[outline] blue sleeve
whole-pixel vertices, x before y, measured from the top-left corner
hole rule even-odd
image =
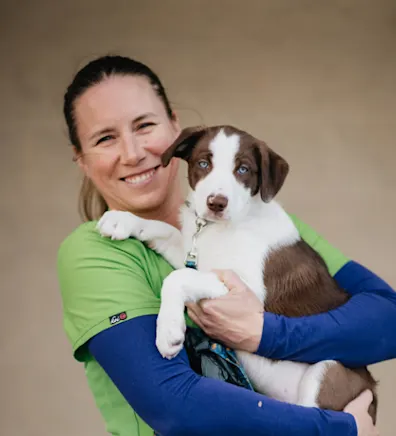
[[[257,354],[270,358],[284,360],[293,360],[311,363],[329,359],[338,360],[347,366],[354,367],[365,366],[389,359],[396,358],[396,341],[394,333],[396,329],[396,294],[390,286],[372,272],[358,263],[350,261],[334,276],[339,285],[352,295],[349,301],[344,305],[327,313],[297,318],[290,318],[265,312],[262,338]]]
[[[292,434],[296,436],[356,436],[357,432],[354,418],[350,414],[304,407],[278,402],[256,393],[224,382],[199,376],[190,369],[187,356],[184,350],[173,360],[162,359],[155,346],[156,316],[149,315],[135,318],[101,332],[89,342],[89,351],[104,369],[131,406],[151,428],[163,436],[196,436],[214,434],[218,436],[246,435],[285,436]]]

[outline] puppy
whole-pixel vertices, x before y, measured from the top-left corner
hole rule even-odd
[[[184,316],[185,303],[225,295],[228,291],[211,271],[215,269],[232,269],[241,277],[262,302],[266,311],[292,317],[311,315],[329,311],[345,303],[349,297],[331,277],[323,260],[310,246],[303,241],[289,216],[274,198],[281,188],[289,171],[289,164],[262,141],[234,127],[228,126],[215,126],[207,128],[186,128],[162,156],[162,165],[167,166],[173,157],[184,159],[188,164],[188,179],[191,190],[187,201],[181,210],[181,232],[166,223],[142,219],[127,212],[111,211],[106,213],[97,224],[102,235],[122,239],[132,236],[144,242],[166,258],[176,269],[164,281],[161,293],[161,308],[158,316],[156,345],[163,357],[173,358],[183,347],[186,326]],[[377,408],[376,383],[367,368],[349,369],[334,361],[325,361],[314,364],[284,361],[275,361],[236,349],[237,356],[256,390],[278,400],[310,407],[337,410],[343,410],[348,403],[366,389],[373,391],[374,399],[369,411],[375,423]]]

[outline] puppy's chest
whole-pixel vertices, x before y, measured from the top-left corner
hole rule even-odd
[[[247,227],[223,229],[219,230],[215,223],[204,228],[197,238],[198,266],[198,270],[207,272],[216,269],[230,269],[236,272],[263,302],[265,298],[265,290],[263,277],[264,271],[264,262],[273,243],[263,232],[254,233]],[[192,232],[184,233],[184,242],[185,252],[189,251],[192,246]]]

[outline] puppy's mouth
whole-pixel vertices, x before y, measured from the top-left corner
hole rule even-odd
[[[161,165],[158,165],[153,168],[135,175],[131,175],[124,177],[120,179],[130,185],[137,186],[143,185],[149,183],[154,177]]]
[[[205,219],[212,222],[220,222],[229,221],[230,219],[229,215],[227,211],[215,212],[208,210],[205,211],[203,218]]]

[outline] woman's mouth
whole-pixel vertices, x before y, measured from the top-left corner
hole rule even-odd
[[[121,179],[124,181],[129,184],[134,186],[138,186],[146,184],[150,182],[153,178],[159,166],[156,166],[156,167],[145,172],[138,174],[139,175],[129,176]]]

